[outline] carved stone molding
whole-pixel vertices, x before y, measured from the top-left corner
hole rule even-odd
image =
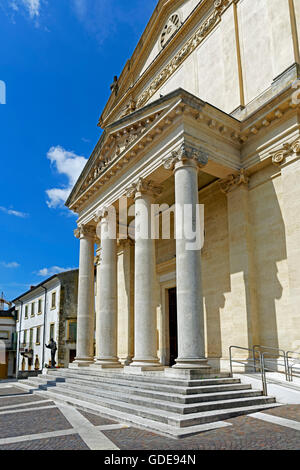
[[[273,152],[272,151],[270,155],[272,159],[272,163],[278,166],[285,163],[287,157],[293,154],[299,154],[300,152],[300,138],[297,138],[294,142],[290,143],[284,143],[280,149]]]
[[[128,189],[127,187],[126,193],[127,197],[132,198],[130,197],[134,197],[137,193],[146,194],[150,194],[154,196],[158,196],[161,192],[161,188],[158,186],[154,185],[151,181],[147,181],[143,178],[139,178],[136,182],[132,183]]]
[[[174,151],[172,151],[171,155],[163,159],[163,164],[165,168],[169,170],[173,170],[178,162],[184,163],[185,162],[192,161],[197,164],[199,168],[206,166],[208,162],[208,155],[202,150],[197,149],[184,143],[179,146],[179,148]]]
[[[248,186],[250,180],[245,170],[243,169],[236,175],[231,175],[227,178],[219,182],[220,188],[223,193],[227,194],[239,186],[243,185]]]
[[[152,97],[168,78],[176,71],[183,62],[200,44],[220,19],[223,12],[229,4],[229,0],[216,0],[214,3],[214,8],[213,12],[201,25],[197,32],[192,37],[174,57],[169,63],[146,89],[139,98],[136,105],[137,108],[144,106],[147,101]]]
[[[94,226],[85,225],[81,225],[76,229],[74,231],[74,236],[78,239],[87,238],[91,238],[96,239],[96,230]]]

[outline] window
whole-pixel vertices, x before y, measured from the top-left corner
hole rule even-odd
[[[32,318],[35,314],[35,303],[32,303],[31,306],[31,316]]]
[[[32,348],[33,346],[33,330],[31,327],[29,337],[29,347]]]
[[[16,322],[20,321],[19,320],[19,310],[16,310]]]
[[[49,337],[49,341],[52,337],[54,341],[54,330],[55,324],[53,323],[50,324]]]
[[[76,342],[77,330],[77,324],[76,320],[69,320],[68,323],[68,335],[67,339],[72,342]]]
[[[36,332],[36,344],[39,345],[40,343],[40,327],[37,327]]]
[[[27,339],[27,330],[24,330],[23,337],[23,344],[26,345]]]
[[[0,331],[0,340],[8,340],[9,338],[9,332],[7,331]]]
[[[52,298],[51,303],[51,307],[53,310],[56,306],[56,292],[53,292],[52,295],[51,300]]]
[[[42,312],[42,299],[39,299],[38,302],[38,312],[36,313],[41,314]]]
[[[28,305],[26,305],[25,308],[25,318],[28,318]]]

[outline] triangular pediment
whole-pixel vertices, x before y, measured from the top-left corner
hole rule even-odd
[[[84,169],[70,195],[66,203],[67,207],[71,208],[72,204],[96,182],[101,178],[101,185],[103,185],[133,157],[137,154],[138,150],[145,147],[145,141],[150,142],[154,138],[147,135],[149,131],[159,123],[160,119],[164,117],[178,99],[178,93],[174,93],[169,96],[161,99],[142,109],[122,118],[106,128],[96,146]],[[159,132],[159,128],[156,132]]]
[[[126,64],[118,80],[112,84],[112,93],[102,114],[99,121],[99,125],[104,128],[117,117],[115,111],[112,121],[109,117],[112,110],[118,109],[117,116],[119,118],[124,114],[132,112],[136,107],[136,96],[132,97],[130,92],[141,79],[152,64],[156,61],[158,57],[164,56],[167,61],[172,55],[172,51],[167,50],[169,45],[174,39],[180,35],[181,28],[186,25],[186,23],[192,14],[203,5],[208,7],[213,4],[213,0],[163,0],[159,1],[131,58]],[[123,98],[126,93],[126,99]]]

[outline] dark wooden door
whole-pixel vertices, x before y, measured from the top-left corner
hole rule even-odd
[[[176,363],[175,361],[178,356],[178,347],[177,324],[177,306],[176,287],[168,290],[169,300],[169,324],[170,346],[170,366],[172,366]]]

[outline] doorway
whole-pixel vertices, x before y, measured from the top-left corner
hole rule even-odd
[[[169,362],[170,367],[176,364],[176,360],[178,356],[178,344],[177,321],[177,303],[176,288],[172,288],[168,290],[169,316],[169,333],[170,355],[170,364]]]

